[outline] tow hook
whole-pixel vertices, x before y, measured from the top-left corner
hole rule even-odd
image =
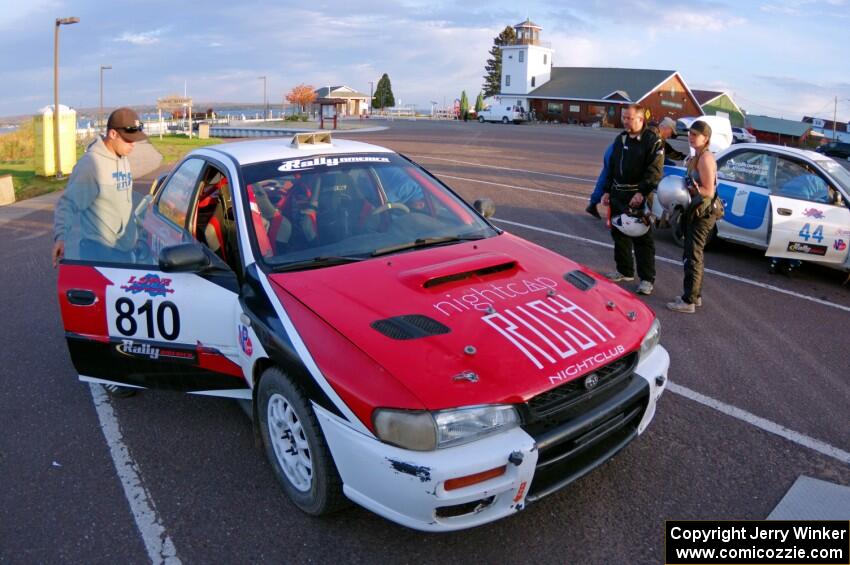
[[[508,461],[516,466],[520,466],[522,464],[524,457],[522,453],[518,451],[514,451],[509,455]]]

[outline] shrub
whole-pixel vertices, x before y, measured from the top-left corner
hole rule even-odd
[[[32,158],[34,154],[34,133],[32,120],[28,120],[20,124],[20,128],[13,132],[0,136],[0,161],[17,161]]]

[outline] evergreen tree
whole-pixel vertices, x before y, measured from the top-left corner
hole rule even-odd
[[[479,94],[476,100],[475,105],[475,109],[476,113],[480,112],[484,107],[484,97],[483,92],[479,92]]]
[[[508,44],[516,39],[515,29],[507,25],[500,34],[494,38],[494,44],[489,52],[490,56],[485,65],[484,83],[482,85],[484,96],[487,97],[499,94],[501,90],[502,58],[502,51],[499,46]]]
[[[465,90],[463,90],[460,100],[460,116],[462,117],[469,112],[469,101]]]
[[[390,80],[387,74],[385,72],[378,81],[372,101],[372,107],[376,109],[382,109],[395,106],[395,102]]]

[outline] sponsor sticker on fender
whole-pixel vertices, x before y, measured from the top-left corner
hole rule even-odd
[[[249,358],[253,352],[253,347],[251,338],[249,336],[249,332],[247,327],[240,324],[238,327],[238,339],[242,350]]]
[[[847,248],[847,244],[844,240],[840,239],[836,239],[833,245],[833,246],[836,251],[843,251]]]
[[[821,256],[825,256],[828,250],[827,246],[810,244],[799,242],[790,242],[787,247],[787,251],[797,253]]]

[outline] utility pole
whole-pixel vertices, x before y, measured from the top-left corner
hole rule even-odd
[[[834,108],[833,125],[833,141],[836,141],[837,137],[836,130],[837,108],[837,96],[835,96]]]
[[[80,21],[78,17],[70,17],[66,18],[56,18],[55,23],[54,46],[54,102],[53,115],[54,137],[54,152],[56,179],[60,180],[64,178],[62,173],[60,161],[60,137],[59,133],[60,129],[59,124],[60,117],[59,106],[59,93],[58,80],[59,58],[59,29],[61,25],[68,25],[77,23]]]
[[[369,81],[370,87],[369,108],[369,114],[371,115],[372,114],[372,110],[373,90],[373,81]]]
[[[103,70],[110,70],[113,68],[109,65],[100,65],[100,105],[99,110],[98,131],[103,125]]]
[[[257,77],[262,80],[264,85],[263,89],[264,103],[264,120],[268,119],[267,91],[267,78],[264,74],[264,76]]]

